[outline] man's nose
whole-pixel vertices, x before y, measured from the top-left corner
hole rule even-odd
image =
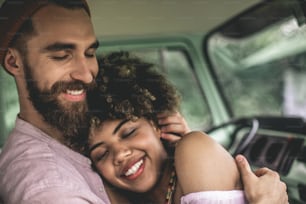
[[[98,69],[97,59],[88,59],[84,56],[85,57],[80,57],[76,60],[75,61],[73,70],[70,75],[71,75],[71,78],[76,80],[81,81],[87,84],[92,82],[93,81],[95,76]]]

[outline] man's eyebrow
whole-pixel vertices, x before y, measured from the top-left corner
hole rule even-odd
[[[71,50],[76,48],[77,47],[73,44],[69,43],[64,43],[56,42],[52,44],[51,44],[44,48],[42,49],[45,51],[58,51],[71,49]]]
[[[49,51],[54,52],[64,50],[71,50],[76,49],[76,45],[71,43],[64,43],[60,42],[56,42],[54,43],[49,45],[44,48],[43,49],[43,50],[48,52]],[[91,44],[88,48],[88,49],[92,48],[97,49],[99,46],[99,41],[97,40]]]
[[[123,120],[117,125],[112,134],[115,135],[113,134],[117,134],[116,133],[125,123],[129,121],[129,119],[124,119],[126,120]]]
[[[97,49],[99,46],[100,45],[98,40],[95,41],[95,42],[91,44],[92,45],[88,47],[91,48]]]

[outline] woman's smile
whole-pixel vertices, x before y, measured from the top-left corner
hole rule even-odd
[[[136,179],[143,173],[145,165],[145,161],[142,157],[140,160],[135,163],[126,170],[124,172],[123,177],[126,179],[130,180],[134,180]]]

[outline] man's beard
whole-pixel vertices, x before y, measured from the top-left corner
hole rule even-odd
[[[80,135],[85,133],[80,133],[80,130],[87,130],[88,126],[88,122],[87,115],[88,108],[86,100],[79,102],[73,102],[65,101],[61,103],[57,98],[60,93],[64,93],[68,90],[77,90],[84,89],[85,91],[90,90],[95,86],[95,82],[88,84],[78,81],[68,82],[60,81],[53,84],[50,90],[39,90],[37,80],[33,79],[32,69],[26,61],[25,63],[25,73],[26,81],[30,99],[33,105],[38,112],[43,116],[44,120],[52,126],[58,129],[62,134],[64,141],[65,145],[70,146],[78,146],[81,144],[74,144],[77,143],[84,142],[85,135]]]

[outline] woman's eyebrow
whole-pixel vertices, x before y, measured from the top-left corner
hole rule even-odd
[[[126,120],[123,120],[117,125],[112,134],[115,135],[113,134],[117,134],[116,133],[123,125],[129,121],[131,120],[128,119],[124,119]]]
[[[104,142],[100,142],[95,144],[89,149],[89,156],[93,150],[100,146],[104,144]]]
[[[128,119],[124,119],[126,120],[123,120],[117,125],[112,134],[113,135],[117,133],[117,131],[119,131],[122,126],[129,121],[131,120]],[[100,146],[104,144],[103,140],[102,142],[99,142],[95,144],[91,147],[90,146],[89,152],[89,156],[93,150]]]

